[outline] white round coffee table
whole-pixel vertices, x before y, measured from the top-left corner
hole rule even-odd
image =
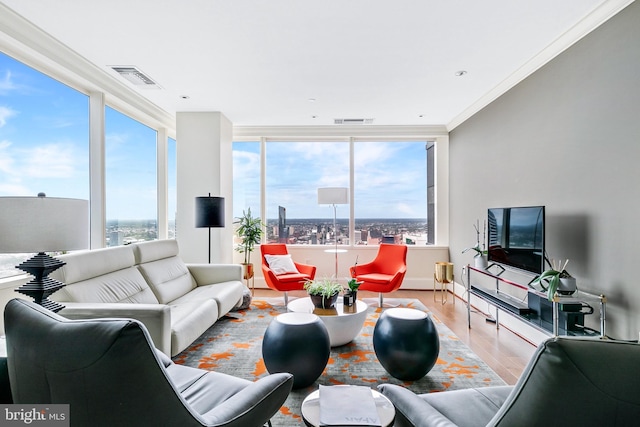
[[[358,334],[362,328],[367,315],[368,305],[358,299],[352,307],[343,306],[342,297],[338,298],[334,308],[330,309],[323,309],[314,307],[309,297],[296,299],[290,302],[287,307],[290,312],[312,313],[317,315],[325,325],[329,334],[330,342],[330,346],[333,347],[344,345],[352,341]]]
[[[301,412],[305,426],[315,427],[319,427],[320,411],[319,389],[306,396],[301,406]],[[381,425],[384,427],[392,426],[395,419],[395,408],[390,400],[376,390],[371,389]],[[337,387],[342,387],[339,384]]]

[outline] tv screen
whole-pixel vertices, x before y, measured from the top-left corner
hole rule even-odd
[[[538,274],[544,272],[544,236],[545,210],[544,206],[527,207],[488,208],[488,261]]]

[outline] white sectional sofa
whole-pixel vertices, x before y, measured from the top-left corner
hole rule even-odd
[[[242,303],[244,286],[242,282],[242,267],[236,264],[185,264],[179,256],[178,243],[174,240],[159,240],[123,246],[79,252],[58,256],[67,264],[50,275],[67,285],[49,298],[66,306],[58,314],[71,319],[111,317],[136,319],[145,324],[156,347],[169,356],[174,356],[187,347],[220,318]]]

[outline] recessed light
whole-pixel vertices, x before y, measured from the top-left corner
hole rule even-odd
[[[309,98],[308,101],[309,102],[314,103],[312,102],[316,102],[316,99],[314,98]]]
[[[182,99],[186,99],[184,100],[189,99],[190,99],[190,96],[186,95],[181,95],[180,98]]]
[[[460,70],[455,72],[455,76],[459,77],[463,76],[467,74],[467,71],[465,70]]]
[[[313,119],[315,119],[319,116],[315,115],[312,115],[311,118]]]

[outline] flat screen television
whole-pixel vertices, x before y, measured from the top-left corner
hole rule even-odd
[[[531,207],[520,207],[492,208],[488,209],[488,245],[488,261],[537,274],[541,274],[544,270],[545,232],[545,206],[533,206]]]

